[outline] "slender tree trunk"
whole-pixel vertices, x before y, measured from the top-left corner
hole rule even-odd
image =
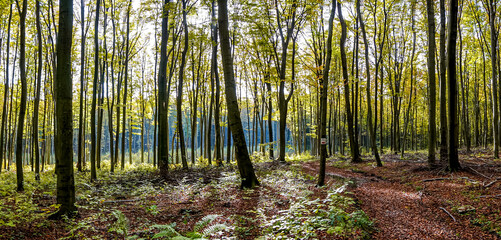
[[[447,53],[448,51],[448,81],[449,119],[449,171],[456,171],[461,168],[458,157],[458,127],[457,104],[457,93],[456,70],[456,48],[457,30],[458,0],[451,0],[449,10],[449,36]],[[495,94],[494,88],[493,84],[493,91]],[[494,107],[495,111],[496,107]]]
[[[445,33],[446,29],[445,0],[440,0],[440,63],[440,160],[442,163],[446,163],[448,151],[447,146],[447,109],[446,111],[447,103],[446,94],[447,90],[446,69],[446,41],[446,37]]]
[[[167,126],[168,116],[167,96],[166,87],[167,78],[166,74],[167,70],[167,44],[169,36],[168,23],[169,16],[169,12],[167,6],[170,2],[170,0],[164,0],[164,3],[162,17],[162,34],[160,46],[160,58],[158,76],[158,123],[159,127],[158,138],[158,163],[160,171],[162,175],[166,175],[168,171],[168,151],[167,147],[168,143],[168,130]]]
[[[23,182],[23,164],[22,160],[23,156],[22,149],[23,151],[23,141],[24,123],[26,112],[27,93],[26,60],[25,52],[26,44],[26,22],[27,4],[27,0],[23,0],[22,5],[22,9],[18,9],[20,17],[20,67],[21,95],[19,114],[17,130],[16,151],[16,165],[17,187],[17,191],[24,191]]]
[[[338,2],[338,14],[342,29],[341,39],[340,43],[341,57],[343,75],[343,79],[345,100],[345,108],[347,120],[348,133],[349,137],[351,153],[352,158],[352,162],[356,163],[361,161],[358,144],[356,140],[353,125],[353,116],[351,111],[350,102],[350,85],[348,75],[347,63],[345,45],[347,33],[347,27],[342,15],[341,3]]]
[[[85,32],[85,5],[84,0],[80,0],[80,9],[81,13],[80,15],[81,21],[80,25],[81,31],[80,59],[80,92],[79,121],[78,144],[78,153],[77,168],[80,173],[82,170],[82,163],[85,149],[84,136],[83,128],[84,128],[84,115],[83,111],[84,105],[84,94],[85,84],[84,86],[85,76],[84,72],[85,68],[85,39],[86,41]]]
[[[94,34],[94,67],[93,90],[91,111],[91,124],[90,122],[91,130],[91,154],[90,158],[91,164],[91,181],[97,180],[96,167],[96,148],[97,150],[96,141],[96,107],[97,103],[96,100],[99,89],[98,85],[99,69],[99,40],[98,36],[99,32],[99,22],[100,4],[100,0],[97,0],[96,5],[95,31]],[[84,1],[82,0],[82,5]]]
[[[488,4],[488,8],[489,22],[491,33],[491,50],[492,76],[492,87],[493,121],[493,138],[494,158],[499,158],[499,143],[500,139],[499,134],[499,115],[497,93],[497,67],[498,69],[497,60],[497,42],[498,40],[496,27],[495,23],[497,8],[497,1],[493,0],[489,0]]]
[[[72,96],[71,59],[72,31],[73,23],[73,4],[72,0],[60,0],[59,13],[59,27],[57,39],[57,66],[55,66],[56,77],[55,78],[55,85],[56,123],[57,129],[55,133],[56,141],[56,163],[57,185],[57,203],[61,205],[58,211],[49,218],[59,218],[63,215],[72,215],[76,211],[75,200],[75,193],[73,159],[73,131]]]
[[[123,126],[121,146],[121,169],[125,169],[125,142],[127,111],[126,112],[127,100],[128,83],[129,69],[130,45],[129,41],[130,29],[130,12],[131,8],[132,0],[129,0],[127,11],[126,22],[126,44],[125,57],[124,80],[123,107],[122,105],[123,113],[122,126]],[[117,128],[118,126],[118,120],[117,122]],[[118,108],[118,112],[119,110],[121,108]]]
[[[436,51],[435,32],[435,21],[434,4],[432,0],[427,0],[427,7],[428,29],[428,57],[427,61],[428,69],[429,91],[429,119],[428,123],[429,127],[428,152],[428,164],[431,165],[435,164],[435,158],[436,136],[436,88],[435,65],[435,55]]]
[[[228,19],[227,0],[218,0],[218,4],[219,8],[218,13],[218,21],[220,30],[219,32],[221,43],[221,51],[225,84],[225,91],[228,111],[229,125],[231,127],[236,148],[236,155],[237,165],[240,173],[241,181],[241,188],[252,188],[257,185],[259,185],[255,172],[247,150],[243,128],[242,126],[236,93],[233,66],[233,60],[231,54],[231,50],[228,27]]]
[[[6,55],[5,72],[5,83],[4,96],[4,100],[2,108],[2,120],[0,131],[0,171],[1,173],[1,168],[4,157],[4,149],[6,149],[4,146],[4,140],[6,128],[7,116],[7,110],[9,91],[10,86],[9,85],[9,67],[10,45],[10,34],[12,18],[12,8],[13,4],[11,2],[10,6],[8,24],[7,37],[7,41],[6,45],[7,45]],[[4,168],[7,168],[7,161],[5,161]],[[9,110],[12,112],[12,109]]]
[[[325,169],[327,154],[327,145],[326,133],[327,97],[329,78],[329,74],[331,62],[332,52],[333,19],[335,15],[336,3],[332,0],[332,9],[330,14],[329,23],[326,51],[326,56],[324,67],[323,75],[321,79],[321,97],[320,101],[321,105],[320,120],[320,124],[319,135],[321,136],[320,157],[320,162],[319,175],[317,185],[322,187],[325,183]]]
[[[42,61],[42,36],[40,18],[40,1],[38,0],[36,2],[36,20],[38,52],[37,55],[38,59],[36,81],[36,93],[34,106],[33,117],[33,135],[35,162],[35,179],[39,181],[40,179],[40,157],[38,129],[39,115],[39,110],[41,82],[43,62]],[[2,148],[2,145],[0,145],[0,148]],[[1,163],[0,166],[1,169]]]
[[[376,144],[376,135],[374,127],[372,123],[372,114],[371,93],[371,89],[370,85],[371,81],[370,76],[369,51],[368,41],[366,33],[364,20],[363,20],[360,8],[360,0],[357,0],[356,4],[357,6],[357,14],[361,27],[364,44],[365,52],[366,74],[367,84],[366,88],[367,96],[367,122],[369,130],[370,140],[370,144],[371,148],[376,160],[377,166],[381,167],[382,163],[380,158]],[[327,43],[330,44],[330,42]]]
[[[177,128],[179,136],[179,142],[181,150],[181,157],[183,169],[187,169],[188,167],[186,156],[186,151],[184,135],[182,112],[182,94],[183,88],[184,72],[187,52],[189,47],[189,43],[188,26],[186,17],[187,13],[186,4],[187,6],[187,0],[182,0],[183,11],[182,15],[183,19],[184,37],[184,48],[182,52],[181,59],[181,63],[179,69],[179,79],[177,89]]]

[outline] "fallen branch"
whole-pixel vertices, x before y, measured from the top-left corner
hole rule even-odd
[[[138,199],[127,199],[125,200],[108,200],[103,202],[103,204],[114,203],[128,202],[132,202],[140,200]]]
[[[491,186],[497,182],[498,181],[500,180],[498,179],[495,180],[491,182],[486,185],[483,186],[486,188],[487,188]]]
[[[449,215],[453,220],[455,223],[456,221],[456,220],[453,215],[444,208],[443,207],[439,207],[439,208]]]
[[[473,167],[468,166],[469,170],[470,169],[475,173],[485,178],[490,179],[492,178],[490,177],[489,177],[479,172],[472,168]]]
[[[497,198],[501,197],[501,194],[497,194],[499,195],[484,195],[478,197],[480,198]]]
[[[452,180],[452,178],[434,178],[432,179],[425,179],[421,181],[424,182],[429,182],[433,181],[448,180]]]

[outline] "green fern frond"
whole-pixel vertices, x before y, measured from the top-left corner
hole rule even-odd
[[[222,215],[215,214],[211,214],[204,217],[199,221],[195,224],[194,229],[195,232],[199,232],[211,223],[216,219]]]
[[[215,225],[208,226],[203,232],[203,236],[207,237],[216,232],[224,230],[228,228],[228,226],[224,224],[213,224]]]

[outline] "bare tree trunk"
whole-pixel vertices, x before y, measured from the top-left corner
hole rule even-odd
[[[18,9],[20,17],[20,61],[19,65],[20,70],[21,94],[19,114],[17,130],[16,151],[16,165],[17,187],[17,191],[24,191],[23,182],[23,164],[22,159],[23,155],[22,151],[23,145],[23,139],[24,123],[26,112],[27,93],[26,60],[25,54],[26,42],[26,22],[27,4],[27,0],[23,0],[22,9]]]
[[[56,142],[56,164],[57,186],[57,203],[61,205],[58,211],[49,218],[57,219],[64,215],[73,215],[76,210],[75,201],[75,193],[73,159],[73,131],[72,96],[71,59],[72,31],[73,23],[73,4],[72,0],[60,0],[59,13],[59,27],[57,39],[57,66],[55,66],[56,77],[54,82],[55,84],[56,123],[57,129],[55,132]]]
[[[450,24],[449,29],[448,50],[447,48],[448,56],[448,85],[449,115],[449,171],[456,171],[460,169],[460,165],[458,157],[458,128],[457,105],[457,93],[456,70],[456,48],[457,30],[458,0],[451,0],[449,10],[449,22]]]
[[[347,33],[347,27],[342,15],[341,5],[338,1],[338,14],[342,29],[341,42],[340,40],[341,57],[343,76],[344,89],[345,101],[345,109],[347,118],[348,132],[349,137],[352,160],[353,163],[361,162],[358,143],[357,143],[353,127],[353,116],[351,111],[350,102],[350,84],[348,78],[348,73],[346,56],[345,45]]]
[[[168,113],[167,99],[166,84],[167,80],[166,76],[167,68],[167,44],[169,35],[168,26],[169,13],[168,9],[166,5],[169,4],[170,0],[164,0],[164,3],[162,17],[162,34],[160,46],[160,59],[158,75],[158,123],[159,127],[158,138],[158,163],[160,171],[163,175],[166,175],[168,171],[168,151],[167,147],[168,143],[168,127],[167,129]]]
[[[183,11],[182,15],[183,19],[184,37],[184,48],[181,57],[181,64],[179,68],[179,79],[177,87],[177,128],[179,136],[179,143],[181,150],[181,157],[183,169],[187,169],[188,167],[186,156],[186,148],[185,144],[182,114],[182,97],[184,74],[184,70],[186,61],[186,57],[189,45],[188,32],[188,26],[186,17],[187,13],[186,5],[187,0],[182,0]]]
[[[328,86],[329,78],[329,74],[331,62],[332,52],[333,21],[335,14],[336,4],[333,0],[332,4],[332,8],[328,24],[329,24],[327,41],[326,52],[326,57],[324,67],[323,75],[321,79],[321,98],[320,102],[321,104],[320,120],[320,124],[319,135],[321,136],[320,157],[320,162],[319,175],[317,185],[319,186],[323,186],[325,182],[325,169],[327,154],[327,145],[326,132],[327,98]]]
[[[446,77],[446,48],[446,37],[445,33],[446,27],[445,4],[445,0],[440,0],[440,63],[440,162],[446,162],[447,158],[448,151],[447,146],[447,113],[446,106],[447,108],[446,89],[447,82]]]
[[[363,20],[360,8],[360,0],[357,0],[356,4],[357,6],[357,14],[360,24],[362,32],[364,44],[365,52],[366,74],[367,84],[366,88],[367,96],[367,123],[369,130],[370,140],[370,144],[371,148],[376,160],[377,166],[381,167],[382,163],[380,158],[376,144],[376,135],[374,127],[372,123],[372,114],[371,93],[371,89],[370,84],[371,80],[370,75],[369,52],[368,42],[366,33],[364,20]],[[330,44],[330,42],[327,43]]]
[[[432,0],[427,0],[427,7],[428,29],[428,57],[427,61],[428,69],[429,91],[429,119],[428,123],[429,127],[428,152],[428,164],[431,165],[435,164],[435,157],[436,135],[436,88],[435,65],[435,55],[436,51],[435,32],[435,22],[434,5]]]
[[[260,185],[255,174],[253,166],[248,153],[243,129],[240,117],[240,113],[236,94],[235,83],[233,72],[233,60],[231,54],[231,50],[228,27],[228,21],[227,0],[218,0],[218,4],[219,8],[218,13],[218,20],[220,31],[219,33],[221,42],[221,48],[224,77],[225,79],[225,91],[228,110],[229,126],[231,127],[236,148],[236,153],[237,165],[240,173],[241,181],[241,188],[252,188],[257,185]]]
[[[2,120],[0,131],[0,171],[1,173],[1,168],[4,157],[4,149],[6,149],[4,146],[4,140],[6,128],[7,116],[7,110],[9,91],[9,67],[10,45],[10,34],[12,18],[12,2],[10,6],[8,23],[7,38],[6,62],[5,67],[5,83],[4,96],[4,100],[2,108]],[[5,161],[4,168],[7,168],[7,161]],[[9,110],[12,112],[12,109]]]

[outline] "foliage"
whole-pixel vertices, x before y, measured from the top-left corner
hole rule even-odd
[[[309,239],[317,237],[316,231],[325,229],[328,234],[345,237],[353,237],[352,234],[356,232],[361,232],[361,238],[368,238],[370,233],[373,229],[373,224],[362,210],[358,210],[350,213],[345,209],[350,209],[355,203],[351,198],[340,195],[338,192],[329,190],[326,199],[322,200],[318,199],[312,200],[302,197],[293,202],[288,209],[281,211],[276,217],[269,219],[265,219],[262,224],[265,229],[265,237],[276,239],[288,239],[292,238],[299,239]]]
[[[128,228],[128,223],[129,221],[125,215],[119,210],[115,210],[110,213],[115,217],[116,220],[115,221],[109,229],[108,231],[113,232],[115,232],[119,234],[127,236]]]

